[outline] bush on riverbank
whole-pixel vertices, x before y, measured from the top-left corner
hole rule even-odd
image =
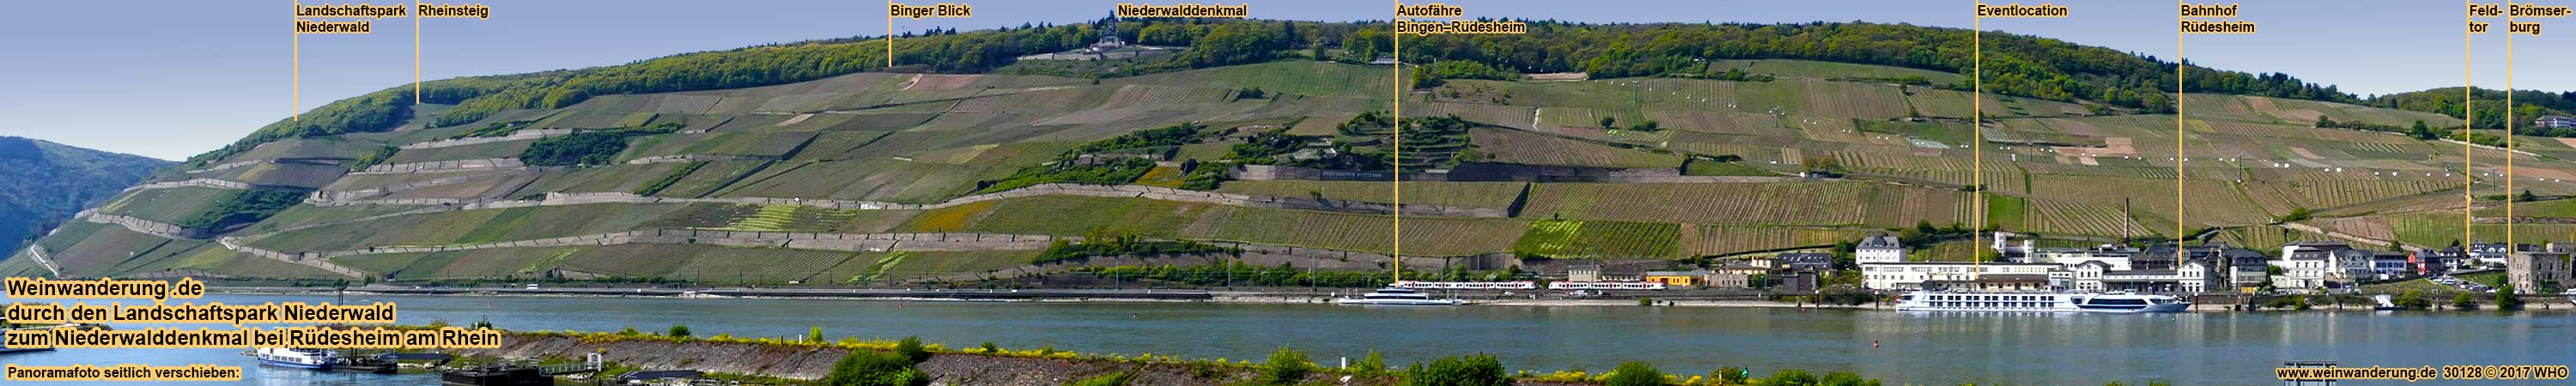
[[[1790,369],[1784,369],[1767,378],[1753,380],[1748,384],[1759,386],[1811,386],[1819,384],[1819,380],[1812,374],[1802,370]]]
[[[1441,358],[1427,364],[1417,362],[1403,373],[1399,386],[1505,386],[1511,384],[1511,380],[1500,361],[1491,355],[1478,354],[1470,356],[1457,356]]]
[[[1877,380],[1871,379],[1867,379],[1855,373],[1840,371],[1836,371],[1828,373],[1820,379],[1817,385],[1830,386],[1878,386],[1882,384]]]
[[[824,379],[824,384],[834,386],[927,386],[931,377],[913,366],[917,362],[900,354],[856,349],[836,363],[828,377]]]
[[[1604,383],[1605,386],[1663,386],[1667,384],[1666,377],[1658,370],[1652,366],[1642,362],[1630,361],[1619,364]]]
[[[2507,284],[2495,286],[2495,303],[2498,309],[2508,311],[2520,310],[2523,306],[2523,302],[2520,298],[2516,296],[2516,289],[2513,285]]]
[[[916,363],[928,360],[931,354],[924,346],[917,336],[907,336],[896,344],[894,351],[912,362]]]
[[[1260,373],[1259,383],[1271,385],[1291,385],[1303,380],[1310,371],[1316,366],[1309,362],[1305,353],[1283,347],[1274,352],[1266,361]]]
[[[1383,376],[1390,373],[1382,355],[1378,352],[1374,350],[1369,350],[1358,363],[1352,366],[1350,371],[1353,375],[1364,376]]]
[[[2261,305],[2264,308],[2288,308],[2300,310],[2306,310],[2311,308],[2311,304],[2305,296],[2301,295],[2293,295],[2293,296],[2274,298]]]
[[[1746,384],[1750,376],[1749,371],[1732,366],[1725,366],[1705,378],[1705,382],[1715,385],[1741,385]]]
[[[816,341],[804,336],[758,337],[736,337],[729,334],[722,334],[701,338],[690,337],[686,325],[674,325],[670,334],[662,335],[643,334],[624,331],[616,332],[544,331],[514,331],[510,333],[541,337],[559,337],[572,338],[583,343],[609,343],[634,340],[659,341],[673,343],[701,342],[820,348],[834,348],[855,351],[861,350],[899,352],[903,351],[904,341],[871,341],[850,337],[831,342]],[[1017,351],[1001,350],[993,355],[1032,357],[1058,357],[1064,359],[1076,359],[1069,353],[1049,353],[1058,355],[1041,354],[1036,350]],[[932,353],[945,351],[940,345],[922,343],[915,339],[911,343],[919,346],[920,358],[926,358]]]
[[[1782,296],[1772,299],[1777,302],[1829,305],[1856,306],[1881,301],[1880,295],[1863,291],[1830,290],[1823,293],[1812,295],[1802,295]]]
[[[1131,371],[1121,371],[1092,377],[1083,379],[1070,384],[1068,386],[1123,386],[1135,378],[1137,374]]]

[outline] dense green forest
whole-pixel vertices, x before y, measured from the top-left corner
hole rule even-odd
[[[2576,92],[2559,93],[2530,90],[2513,91],[2513,122],[2517,134],[2559,137],[2576,137],[2576,129],[2542,129],[2531,124],[2538,117],[2549,115],[2569,115],[2568,111],[2576,111]],[[2455,117],[2464,117],[2462,113],[2463,94],[2459,86],[2378,96],[2368,99],[2367,106],[2437,113]],[[2503,129],[2506,123],[2505,92],[2500,90],[2477,88],[2472,92],[2476,102],[2476,115],[2472,122],[2475,129]]]
[[[224,148],[189,159],[190,165],[203,166],[273,140],[389,130],[409,119],[414,102],[456,105],[428,122],[433,128],[473,123],[501,111],[566,107],[598,95],[728,89],[800,82],[865,71],[983,72],[1011,64],[1018,56],[1079,48],[1099,39],[1096,22],[1064,25],[1033,25],[978,31],[934,30],[895,38],[895,68],[888,68],[877,36],[773,44],[727,50],[679,54],[611,66],[508,75],[459,78],[425,83],[418,101],[402,86],[330,103],[293,119],[275,122]],[[1444,77],[1493,78],[1523,73],[1582,71],[1599,78],[1675,75],[1714,75],[1706,61],[1726,59],[1800,59],[1887,65],[1964,73],[1971,71],[1971,30],[1871,23],[1733,24],[1587,24],[1537,20],[1526,35],[1434,35],[1409,38],[1404,61],[1443,64],[1422,71]],[[1990,92],[2061,101],[2087,100],[2149,111],[2170,111],[2175,64],[2146,56],[2037,37],[1997,33],[1985,35],[1985,86]],[[1139,19],[1115,21],[1123,39],[1151,45],[1189,45],[1183,53],[1136,64],[1117,76],[1278,60],[1305,49],[1314,58],[1366,62],[1393,44],[1382,23],[1327,23],[1255,20]],[[2360,101],[2329,86],[2314,85],[2283,74],[2254,74],[2193,68],[2184,75],[2188,91],[2348,102]]]
[[[520,159],[529,165],[544,166],[598,165],[609,164],[613,156],[626,148],[626,135],[614,132],[584,132],[575,134],[544,138],[533,143],[519,155]]]
[[[72,215],[81,209],[91,207],[117,194],[121,189],[145,178],[154,170],[171,162],[144,157],[79,148],[19,137],[0,137],[0,165],[10,166],[0,169],[0,256],[12,253],[26,241],[71,219]]]
[[[536,140],[517,157],[529,165],[546,166],[607,165],[613,163],[613,157],[627,148],[629,137],[674,133],[680,128],[677,124],[659,124],[646,127],[633,127],[579,132],[568,135],[548,137]]]

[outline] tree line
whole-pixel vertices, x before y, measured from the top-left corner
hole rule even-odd
[[[2576,137],[2576,129],[2548,129],[2535,127],[2533,120],[2546,115],[2570,115],[2568,111],[2576,111],[2576,92],[2557,93],[2532,90],[2517,90],[2511,93],[2513,98],[2512,117],[2515,134],[2557,137]],[[2460,87],[2449,87],[2371,97],[2365,104],[2374,107],[2436,113],[2458,118],[2471,118],[2462,113],[2463,93]],[[2503,129],[2507,124],[2505,101],[2507,93],[2501,90],[2478,88],[2469,93],[2474,100],[2475,116],[2470,123],[2475,129]]]

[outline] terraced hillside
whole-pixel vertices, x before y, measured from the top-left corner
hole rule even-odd
[[[1377,269],[1395,246],[1398,194],[1406,256],[1514,255],[1556,258],[1667,259],[1811,248],[1915,225],[1978,225],[2076,242],[2187,235],[2249,245],[2337,237],[2438,246],[2461,234],[2461,193],[2504,194],[2501,159],[2515,157],[2514,186],[2544,197],[2576,195],[2576,164],[2544,149],[2519,154],[2385,132],[2316,127],[2317,118],[2391,126],[2457,126],[2460,120],[2434,114],[2260,96],[2192,94],[2185,121],[2133,107],[1956,92],[1957,74],[1912,68],[1788,60],[1711,60],[1705,70],[1740,74],[1729,78],[1683,76],[1554,82],[1454,79],[1400,94],[1390,67],[1290,59],[1096,79],[997,72],[970,74],[858,72],[793,83],[710,90],[598,95],[560,107],[508,109],[469,119],[447,117],[458,105],[409,106],[393,129],[281,139],[160,173],[0,263],[6,273],[77,277],[155,275],[295,279],[460,280],[538,277],[769,284],[860,284],[976,278],[1034,270],[1043,250],[1106,237],[1212,242],[1344,269]],[[2501,236],[2501,201],[2481,198],[2478,231]],[[2514,217],[2576,218],[2559,203],[2526,203]],[[2576,230],[2556,224],[2518,226],[2517,234],[2540,239]],[[1989,118],[1971,124],[1970,104],[1983,103]],[[1408,181],[1400,192],[1384,180],[1400,170]],[[1402,102],[1401,124],[1387,114]]]

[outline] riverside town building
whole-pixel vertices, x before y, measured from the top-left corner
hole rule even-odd
[[[2368,281],[2408,278],[2426,274],[2425,262],[2433,258],[2430,253],[2360,250],[2339,242],[2297,242],[2285,245],[2276,258],[2254,250],[2213,244],[2155,245],[2143,250],[2119,245],[2105,245],[2088,248],[2041,248],[2028,241],[2009,242],[2010,234],[2000,234],[1991,246],[2000,260],[1985,262],[1947,262],[1903,261],[1903,247],[1894,237],[1874,236],[1862,240],[1855,251],[1863,276],[1862,285],[1871,290],[1892,291],[1928,289],[2007,291],[2122,291],[2142,293],[2250,293],[2266,287],[2281,291],[2297,292],[2354,287]],[[2565,275],[2564,265],[2553,267],[2543,264],[2540,269]],[[2545,274],[2534,275],[2540,278],[2554,278]]]

